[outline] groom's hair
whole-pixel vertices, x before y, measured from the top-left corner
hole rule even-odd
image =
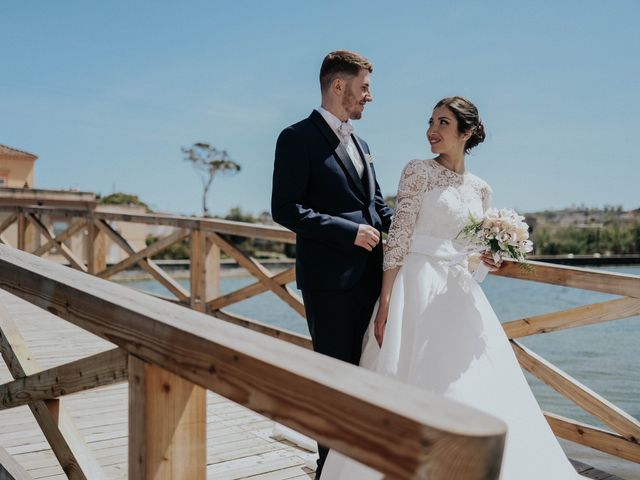
[[[320,71],[320,86],[323,93],[327,91],[336,77],[340,75],[357,76],[362,69],[367,69],[370,74],[373,70],[373,65],[366,58],[355,52],[344,50],[330,52],[324,59]]]

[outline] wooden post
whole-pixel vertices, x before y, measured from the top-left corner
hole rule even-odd
[[[21,250],[25,250],[26,244],[26,233],[28,225],[27,218],[22,210],[18,213],[17,232],[17,248]]]
[[[191,287],[191,299],[190,304],[192,309],[202,312],[206,312],[206,303],[219,295],[220,279],[220,249],[212,240],[209,235],[205,234],[203,231],[194,229],[191,235],[190,269]]]
[[[95,275],[106,268],[106,239],[104,235],[94,222],[95,221],[88,221],[88,232],[86,238],[86,249],[88,273]]]
[[[130,355],[129,364],[129,478],[139,480],[206,480],[206,390],[168,371]]]

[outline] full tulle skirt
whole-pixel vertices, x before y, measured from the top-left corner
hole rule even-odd
[[[380,349],[375,339],[372,321],[365,335],[361,366],[404,381],[425,390],[468,405],[506,421],[508,430],[500,480],[581,479],[569,462],[540,410],[499,321],[480,287],[464,267],[436,261],[428,256],[409,253],[398,273],[393,287],[383,344]],[[322,480],[371,480],[384,478],[381,474],[335,451],[331,451],[323,467]]]

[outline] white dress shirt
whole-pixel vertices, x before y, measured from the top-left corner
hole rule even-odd
[[[364,170],[364,164],[359,152],[351,135],[343,136],[339,129],[340,126],[343,122],[332,113],[320,106],[316,109],[323,117],[343,144],[359,176],[362,178]],[[351,121],[348,120],[347,124],[351,125]]]

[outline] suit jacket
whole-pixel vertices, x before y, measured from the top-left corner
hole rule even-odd
[[[376,178],[373,164],[366,161],[365,154],[370,154],[368,144],[353,134],[353,138],[366,167],[361,180],[345,148],[320,113],[314,110],[309,117],[283,130],[278,139],[276,147],[271,208],[273,219],[296,233],[296,263],[298,288],[305,290],[340,290],[352,288],[360,279],[371,256],[378,262],[382,263],[382,242],[371,253],[354,244],[359,224],[368,224],[381,231],[388,232],[393,210],[385,204]]]

